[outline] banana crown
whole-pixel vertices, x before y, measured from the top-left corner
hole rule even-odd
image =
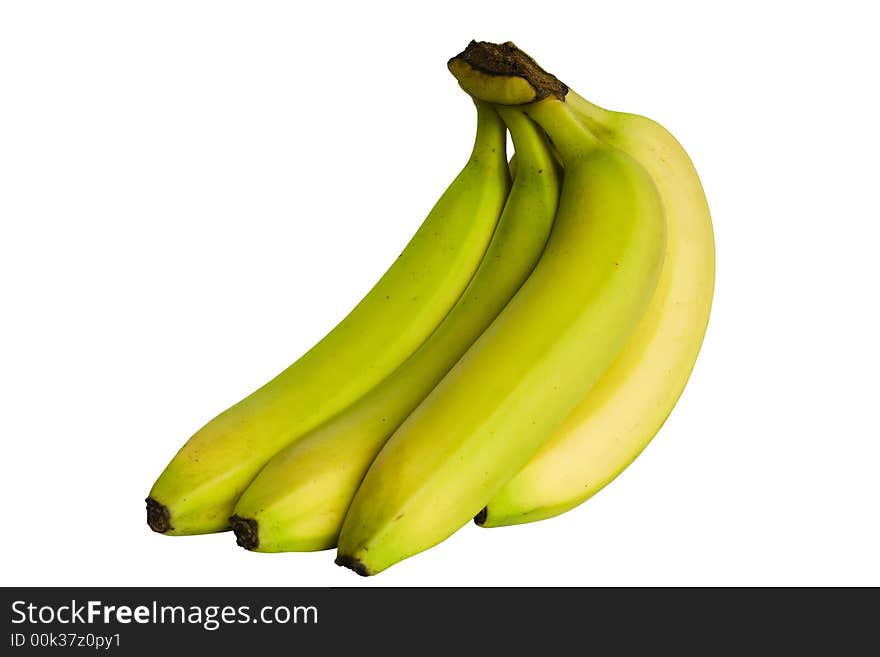
[[[527,54],[510,41],[501,44],[471,41],[464,51],[449,60],[448,67],[464,90],[473,97],[500,105],[517,105],[535,102],[551,96],[564,100],[569,88],[554,76],[543,69]]]

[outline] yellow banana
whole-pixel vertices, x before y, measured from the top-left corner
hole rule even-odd
[[[339,537],[337,563],[364,575],[374,574],[445,539],[474,516],[535,453],[614,360],[637,325],[655,289],[665,249],[665,224],[655,186],[643,168],[622,152],[605,145],[583,126],[563,100],[566,87],[541,70],[510,67],[497,52],[487,48],[480,63],[467,58],[467,51],[449,63],[464,88],[484,100],[524,105],[521,109],[544,129],[559,152],[565,171],[557,217],[548,244],[534,271],[498,317],[392,436],[369,469],[352,502]]]
[[[346,512],[362,478],[383,444],[504,307],[535,266],[549,235],[558,202],[560,175],[541,131],[520,112],[503,109],[499,110],[511,134],[520,164],[508,199],[484,259],[458,302],[426,342],[390,376],[349,407],[273,457],[239,498],[231,523],[240,546],[262,552],[319,550],[334,547]]]
[[[510,187],[506,150],[506,128],[494,108],[477,102],[478,126],[474,149],[468,162],[434,207],[405,249],[374,287],[340,324],[290,367],[261,388],[205,425],[184,445],[156,481],[147,500],[148,524],[156,531],[173,535],[205,533],[226,530],[237,498],[267,461],[278,451],[351,404],[386,377],[423,343],[458,299],[479,264],[491,238]]]
[[[667,249],[658,285],[644,317],[616,361],[524,469],[503,487],[475,519],[478,524],[488,527],[525,523],[556,516],[582,503],[610,482],[640,454],[663,424],[684,389],[700,349],[710,313],[714,283],[714,240],[710,213],[697,172],[683,148],[665,128],[645,117],[603,110],[569,90],[566,99],[583,123],[605,142],[625,152],[641,163],[655,181],[667,221]]]

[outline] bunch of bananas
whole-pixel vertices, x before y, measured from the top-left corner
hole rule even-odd
[[[183,535],[234,530],[239,546],[262,552],[338,549],[337,563],[369,576],[444,540],[471,519],[488,528],[555,517],[589,499],[632,462],[660,428],[682,392],[699,351],[708,320],[714,285],[714,241],[709,211],[697,173],[684,150],[663,127],[644,117],[605,110],[582,98],[511,43],[472,42],[448,67],[476,105],[477,127],[472,155],[397,260],[351,313],[307,353],[277,377],[202,427],[178,452],[155,483],[147,500],[148,525],[159,533]],[[506,148],[508,131],[516,153],[508,163]]]

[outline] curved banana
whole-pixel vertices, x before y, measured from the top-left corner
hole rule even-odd
[[[565,170],[557,218],[544,253],[529,278],[497,318],[388,441],[368,471],[348,511],[339,539],[337,562],[365,576],[376,573],[445,539],[474,516],[528,461],[611,364],[638,323],[654,291],[665,251],[665,225],[655,186],[641,166],[620,151],[608,147],[587,131],[562,99],[561,82],[557,87],[538,70],[509,70],[489,55],[477,71],[490,88],[498,83],[508,99],[521,88],[529,95],[518,103],[533,101],[539,92],[544,96],[521,109],[541,126],[558,149]],[[514,75],[528,84],[505,84],[502,79]]]
[[[347,317],[300,359],[267,384],[205,425],[183,446],[156,481],[147,500],[148,524],[156,531],[174,535],[207,533],[226,530],[237,498],[267,461],[278,451],[355,401],[387,376],[421,345],[458,299],[479,264],[491,238],[510,186],[506,152],[506,128],[493,108],[477,102],[478,126],[472,156],[395,262]]]
[[[655,181],[667,221],[667,249],[659,282],[646,314],[616,361],[525,468],[503,487],[475,519],[477,524],[489,527],[526,523],[552,517],[578,506],[608,484],[641,453],[668,417],[685,386],[698,355],[709,318],[713,294],[715,254],[712,224],[708,207],[698,175],[686,152],[671,134],[654,121],[640,116],[599,109],[570,90],[565,98],[586,126],[605,142],[625,152],[641,163]]]
[[[560,175],[541,131],[519,111],[499,110],[511,134],[520,165],[499,223],[481,264],[460,299],[427,341],[386,379],[345,410],[272,458],[239,498],[231,523],[241,547],[262,552],[322,550],[335,546],[345,514],[361,480],[384,443],[503,308],[535,266],[549,235],[559,198]]]

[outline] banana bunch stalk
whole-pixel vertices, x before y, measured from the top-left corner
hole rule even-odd
[[[556,516],[588,499],[626,468],[656,434],[682,393],[699,351],[708,320],[714,285],[714,241],[708,206],[697,174],[685,151],[662,126],[644,117],[604,110],[576,94],[512,43],[473,42],[447,65],[477,107],[477,136],[471,157],[394,264],[358,306],[318,344],[275,379],[207,424],[184,445],[154,485],[147,502],[149,526],[165,534],[196,534],[233,529],[240,546],[263,553],[337,548],[337,563],[369,576],[439,543],[473,519],[484,528],[524,523]],[[507,130],[516,151],[509,168],[505,150]]]

